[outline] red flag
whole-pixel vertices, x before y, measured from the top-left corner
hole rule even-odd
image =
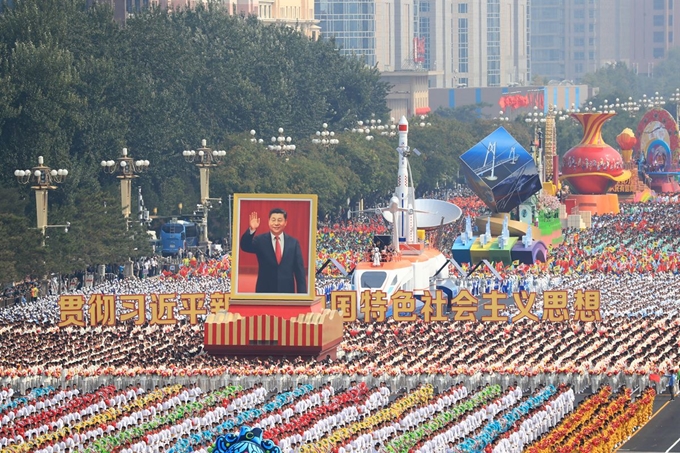
[[[649,378],[650,380],[655,382],[660,383],[660,375],[656,374],[651,374]]]

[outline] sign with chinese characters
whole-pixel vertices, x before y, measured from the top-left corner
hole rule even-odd
[[[200,293],[193,293],[181,294],[171,293],[146,295],[142,294],[119,295],[109,294],[93,294],[86,300],[84,295],[61,295],[58,300],[58,305],[60,309],[60,318],[59,327],[75,326],[79,327],[94,326],[112,326],[119,322],[125,322],[133,320],[136,325],[142,325],[148,321],[150,325],[172,325],[178,322],[177,315],[185,316],[192,325],[198,324],[198,317],[224,310],[228,310],[229,304],[229,293],[215,292],[210,294]],[[209,300],[209,312],[205,300]]]
[[[570,316],[568,291],[564,290],[544,291],[541,317],[532,311],[536,300],[536,293],[520,292],[508,297],[506,293],[494,291],[477,298],[464,288],[454,297],[449,299],[441,290],[432,295],[427,293],[416,298],[413,292],[399,290],[391,298],[391,307],[386,292],[365,290],[358,299],[356,291],[333,291],[330,295],[330,309],[340,311],[345,322],[356,321],[362,314],[364,321],[384,322],[390,310],[395,321],[415,321],[420,314],[426,323],[450,320],[472,322],[516,322],[524,318],[534,321],[562,322],[570,320],[588,322],[601,322],[600,305],[600,290],[576,290],[573,295],[573,315]],[[87,299],[82,295],[61,295],[58,300],[60,311],[59,327],[114,326],[118,322],[134,321],[135,325],[141,325],[147,322],[151,325],[172,325],[178,322],[177,316],[186,317],[191,325],[199,324],[199,316],[229,310],[230,293],[178,293],[117,295],[111,294],[93,294]],[[511,317],[508,313],[513,303],[518,312]]]
[[[534,321],[562,322],[571,320],[589,322],[601,321],[600,306],[600,290],[578,290],[574,293],[573,310],[573,317],[570,317],[568,305],[568,292],[564,290],[545,291],[541,319],[532,310],[536,300],[536,294],[523,291],[516,293],[510,298],[506,294],[495,290],[488,294],[484,294],[478,299],[464,288],[454,297],[449,300],[445,294],[439,290],[433,295],[426,293],[421,296],[419,301],[422,306],[420,312],[425,322],[433,322],[450,320],[472,322],[516,322],[524,318]],[[384,291],[367,291],[362,292],[359,300],[356,291],[333,291],[330,295],[331,309],[340,311],[346,322],[356,321],[362,313],[364,321],[385,321],[389,307],[387,295]],[[398,321],[413,321],[417,319],[416,309],[417,303],[416,298],[412,292],[399,290],[391,298],[392,305],[391,309],[393,318]],[[519,312],[510,317],[508,313],[511,304],[515,305]]]

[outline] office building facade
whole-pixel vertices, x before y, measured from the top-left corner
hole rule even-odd
[[[418,10],[418,34],[420,39],[425,42],[424,66],[433,73],[430,77],[430,87],[445,88],[520,85],[527,82],[529,64],[528,45],[528,21],[529,17],[528,0],[460,0],[452,2],[443,0],[421,0]]]
[[[380,71],[396,71],[410,68],[409,62],[412,57],[413,21],[413,0],[404,1],[400,0],[315,0],[315,18],[319,21],[322,37],[326,39],[334,39],[337,46],[343,54],[357,56],[363,59],[368,66],[377,67]]]
[[[654,77],[654,66],[668,58],[668,52],[679,44],[680,22],[676,20],[677,0],[531,0],[531,74],[548,79],[578,81],[585,75],[611,63],[624,62],[638,74]]]

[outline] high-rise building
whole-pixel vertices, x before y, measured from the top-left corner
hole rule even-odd
[[[344,53],[361,55],[368,65],[375,66],[382,71],[416,70],[429,72],[429,82],[432,87],[476,86],[481,87],[524,83],[528,75],[528,0],[459,0],[455,2],[444,0],[315,0],[315,16],[320,22],[323,38],[333,38]]]
[[[255,15],[259,17],[263,22],[288,26],[299,30],[307,36],[313,39],[318,39],[320,30],[318,22],[314,17],[314,11],[313,0],[221,0],[217,2],[231,14]],[[110,3],[114,10],[114,16],[116,20],[122,23],[131,15],[155,6],[165,9],[179,9],[192,8],[201,3],[201,0],[90,0]]]
[[[680,43],[680,17],[676,18],[674,12],[680,12],[676,7],[680,8],[680,2],[672,0],[632,0],[632,6],[630,10],[630,23],[627,43],[630,47],[629,62],[630,67],[639,74],[654,76],[654,66],[668,57],[668,53],[671,48],[678,47]]]
[[[320,28],[314,16],[314,0],[225,0],[224,3],[229,4],[233,13],[240,14],[255,14],[264,22],[285,25],[299,30],[305,35],[313,39],[318,39],[320,32]]]
[[[315,17],[319,22],[324,39],[333,39],[341,52],[347,55],[356,55],[364,59],[367,65],[376,67],[381,71],[395,71],[410,67],[409,61],[412,56],[411,44],[414,37],[413,30],[413,0],[315,0]]]
[[[417,14],[418,22],[417,37],[424,46],[423,66],[432,72],[429,86],[438,88],[503,86],[526,83],[528,77],[529,51],[528,20],[529,13],[528,6],[529,0],[460,0],[453,2],[442,0],[420,0]]]
[[[632,28],[632,2],[636,0],[533,0],[530,7],[531,63],[531,75],[558,81],[566,80],[578,81],[587,73],[595,71],[606,64],[620,61],[628,63],[630,58],[630,39],[638,40],[638,31]],[[639,0],[647,4],[652,1]]]
[[[532,0],[531,5],[531,74],[552,79],[578,81],[583,75],[615,62],[623,62],[639,74],[653,76],[655,65],[667,58],[669,50],[678,46],[680,23],[674,16],[677,0]]]

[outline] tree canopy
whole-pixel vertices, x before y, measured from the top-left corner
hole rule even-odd
[[[120,208],[118,179],[101,171],[100,161],[117,159],[125,146],[134,158],[150,160],[150,168],[135,180],[134,187],[141,187],[146,206],[160,215],[179,215],[179,203],[188,210],[200,200],[199,173],[193,164],[185,162],[181,151],[198,148],[203,138],[211,148],[226,150],[225,162],[211,171],[211,196],[226,199],[232,193],[318,193],[320,216],[336,215],[348,200],[364,200],[366,206],[385,201],[395,185],[397,137],[382,136],[379,128],[357,134],[357,121],[380,120],[383,125],[389,122],[386,97],[389,90],[376,68],[367,67],[359,59],[341,55],[332,40],[312,41],[290,27],[264,24],[255,17],[232,16],[218,3],[203,3],[190,10],[151,9],[134,15],[122,27],[114,21],[110,4],[80,0],[23,0],[5,8],[0,17],[0,169],[0,253],[7,264],[0,272],[0,283],[49,271],[66,273],[97,264],[122,261],[150,253],[145,233],[134,221],[128,230]],[[410,161],[419,194],[458,179],[459,155],[500,125],[493,120],[476,118],[477,106],[438,112],[428,117],[429,126],[411,125],[409,143],[424,153]],[[31,169],[40,155],[50,167],[69,169],[69,177],[50,193],[49,224],[71,223],[70,232],[49,228],[44,248],[40,232],[34,230],[35,204],[31,190],[16,183],[13,169]],[[621,64],[594,73],[588,82],[601,86],[601,96],[636,97],[649,86]],[[281,127],[298,149],[286,160],[266,148]],[[210,239],[227,236],[228,208],[210,211]],[[654,74],[665,79],[660,87],[672,88],[680,56],[672,52],[669,62],[658,65]],[[558,128],[560,153],[581,139],[578,126]],[[531,142],[531,130],[521,119],[503,126],[522,144]],[[311,141],[326,122],[340,143],[329,148]],[[611,144],[617,131],[605,125],[605,139]]]

